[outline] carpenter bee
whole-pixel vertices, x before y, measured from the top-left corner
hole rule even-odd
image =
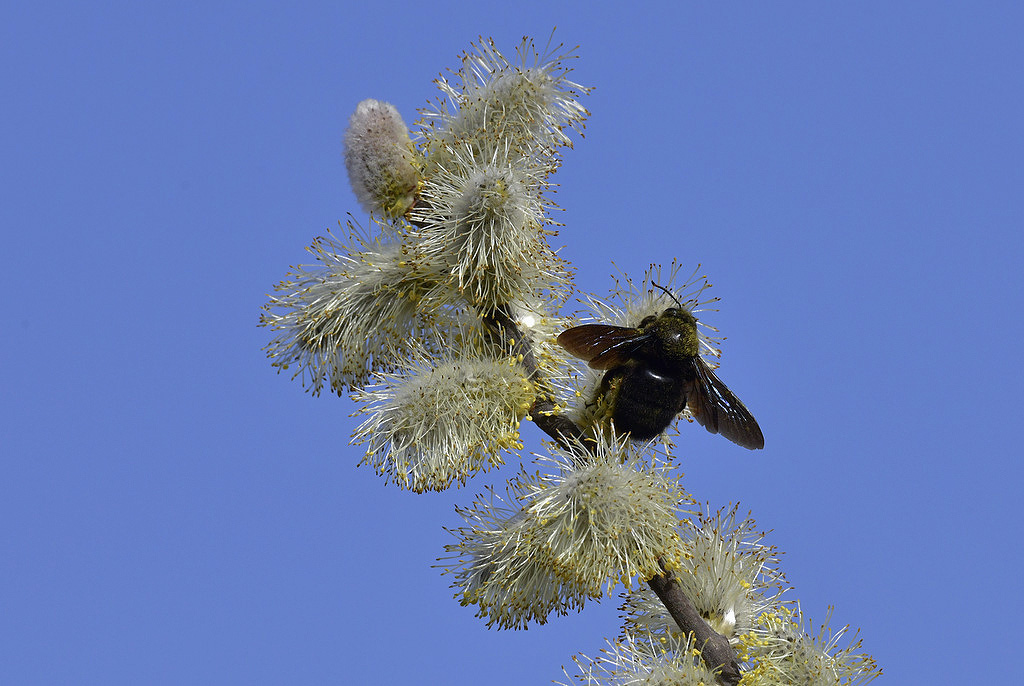
[[[617,381],[618,387],[612,399],[612,418],[618,432],[629,432],[634,439],[647,440],[663,432],[681,411],[688,408],[695,419],[711,433],[719,433],[733,442],[748,449],[759,449],[764,447],[763,434],[755,419],[743,404],[714,373],[710,367],[700,356],[696,319],[689,310],[681,306],[667,309],[660,314],[645,317],[636,328],[591,324],[570,328],[557,337],[558,343],[572,354],[584,360],[594,369],[608,370],[601,383],[602,392],[608,392]]]

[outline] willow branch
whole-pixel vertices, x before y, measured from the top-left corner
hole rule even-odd
[[[506,308],[498,308],[492,315],[484,317],[485,323],[499,334],[501,339],[512,346],[512,353],[522,358],[522,365],[527,372],[528,378],[539,390],[534,403],[529,412],[530,419],[543,431],[565,449],[572,450],[574,445],[586,445],[593,453],[596,448],[596,442],[571,420],[557,412],[556,403],[551,395],[543,391],[544,385],[533,348],[529,340],[511,317]]]
[[[735,654],[727,638],[713,630],[702,617],[676,581],[673,574],[667,570],[663,558],[659,560],[663,573],[648,580],[648,584],[657,595],[679,627],[685,632],[693,634],[695,646],[700,650],[703,661],[710,670],[717,673],[718,682],[731,686],[735,686],[739,681],[741,676]]]
[[[672,574],[666,569],[663,558],[658,560],[663,572],[647,582],[662,602],[675,622],[685,634],[692,634],[706,666],[717,675],[718,682],[726,686],[735,686],[740,679],[739,663],[727,638],[713,630],[701,616]],[[540,392],[530,411],[530,417],[538,427],[564,448],[570,449],[573,444],[587,446],[591,453],[596,452],[596,442],[574,422],[558,412],[553,398]],[[529,379],[539,388],[544,387],[532,345],[505,308],[498,308],[493,314],[484,317],[485,324],[498,334],[503,341],[512,345],[512,352],[521,358]]]

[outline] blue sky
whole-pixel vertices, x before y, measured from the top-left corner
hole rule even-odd
[[[779,3],[739,8],[702,3],[622,4],[527,2],[471,9],[447,2],[372,4],[179,3],[21,4],[3,9],[0,23],[2,183],[0,277],[6,299],[0,372],[0,671],[9,684],[125,684],[548,683],[577,651],[593,654],[618,631],[617,598],[522,633],[490,631],[456,602],[434,564],[458,519],[453,508],[514,471],[491,472],[457,491],[419,496],[384,486],[348,444],[354,406],[348,399],[311,396],[272,369],[261,351],[270,335],[255,325],[266,294],[318,235],[360,210],[345,180],[340,141],[349,115],[363,97],[389,100],[410,120],[436,92],[430,81],[482,34],[510,53],[525,34],[580,46],[574,79],[596,89],[585,101],[592,118],[558,174],[562,255],[575,264],[580,289],[606,295],[613,266],[638,275],[649,262],[702,263],[723,303],[711,320],[727,337],[720,374],[759,418],[767,448],[755,454],[685,425],[678,448],[689,491],[718,507],[739,500],[784,552],[784,567],[806,614],[856,626],[893,684],[1004,680],[1013,649],[1010,630],[1022,612],[1019,569],[1021,267],[1024,175],[1024,14],[1015,3]]]

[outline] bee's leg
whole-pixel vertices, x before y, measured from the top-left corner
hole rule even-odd
[[[615,385],[621,378],[627,370],[626,366],[621,366],[607,372],[602,379],[593,400],[587,404],[588,406],[597,404],[607,397]]]
[[[681,395],[681,400],[677,410],[675,414],[679,414],[683,412],[687,406],[688,394],[685,390]]]

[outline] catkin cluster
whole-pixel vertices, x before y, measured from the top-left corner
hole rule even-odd
[[[369,230],[351,220],[338,236],[328,232],[308,248],[315,262],[292,270],[269,298],[259,322],[274,333],[265,350],[277,371],[289,370],[310,392],[351,393],[362,420],[351,439],[365,451],[361,462],[398,487],[420,492],[457,486],[522,449],[520,426],[525,418],[563,416],[587,437],[577,442],[558,435],[531,473],[522,468],[502,492],[493,489],[459,512],[464,520],[442,566],[452,577],[456,598],[498,628],[526,628],[605,596],[620,584],[627,589],[622,635],[596,658],[578,656],[579,682],[590,684],[711,684],[717,677],[701,662],[701,651],[642,582],[670,573],[710,626],[730,641],[745,669],[743,684],[860,684],[879,674],[856,640],[840,649],[841,630],[811,632],[798,606],[783,599],[784,583],[774,548],[764,545],[750,518],[738,522],[735,508],[727,512],[693,511],[663,436],[644,443],[616,434],[600,397],[601,374],[585,371],[555,343],[569,322],[557,313],[572,288],[570,271],[549,243],[555,226],[549,180],[588,114],[578,99],[589,91],[568,79],[573,51],[539,50],[526,38],[510,61],[486,40],[462,56],[460,69],[435,80],[441,96],[422,111],[412,133],[393,104],[371,99],[358,103],[344,137],[345,166],[356,199],[369,215]],[[706,279],[690,279],[677,296],[669,289],[680,268],[674,260],[666,275],[655,264],[638,285],[625,276],[608,303],[588,297],[591,321],[627,328],[676,304],[696,313],[716,300],[705,298]],[[712,369],[719,352],[716,331],[699,322],[700,354]]]
[[[260,321],[277,334],[266,350],[275,368],[291,370],[315,394],[326,386],[338,393],[352,391],[365,417],[353,440],[367,447],[364,462],[397,485],[417,491],[441,490],[497,463],[520,447],[519,424],[535,401],[538,385],[546,393],[564,359],[553,340],[562,324],[554,313],[570,289],[569,273],[550,245],[553,204],[548,197],[549,179],[561,162],[559,149],[571,144],[570,131],[581,129],[587,112],[577,99],[588,90],[568,80],[571,51],[539,54],[530,40],[524,40],[512,62],[486,40],[462,56],[461,69],[436,81],[442,96],[423,111],[413,136],[395,106],[368,99],[358,104],[344,138],[346,166],[355,196],[371,216],[371,232],[349,224],[344,238],[328,234],[310,246],[317,263],[295,269],[275,290]],[[529,340],[537,369],[526,369],[508,336],[493,322],[498,315],[513,323]]]

